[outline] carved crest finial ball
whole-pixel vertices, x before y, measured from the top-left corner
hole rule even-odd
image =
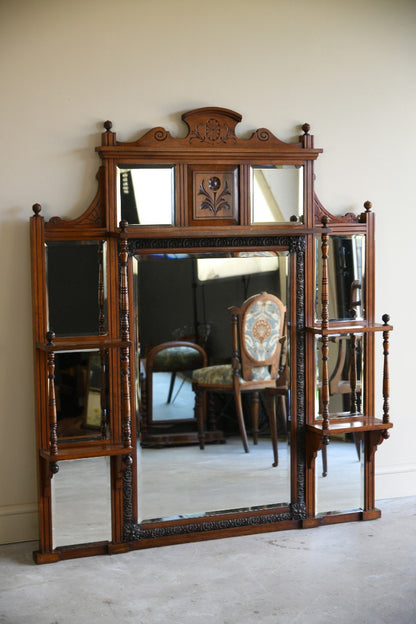
[[[367,201],[365,202],[364,203],[364,208],[365,208],[367,212],[371,211],[372,207],[372,203],[371,201]]]
[[[35,203],[32,207],[33,213],[34,211],[35,216],[38,216],[41,211],[42,208],[40,204],[39,203]]]
[[[321,218],[321,222],[323,226],[323,227],[327,227],[329,220],[327,215],[325,215]]]
[[[110,131],[113,125],[111,121],[109,120],[108,120],[104,122],[104,127],[108,133]]]
[[[383,314],[382,317],[383,322],[386,326],[388,324],[390,320],[390,316],[387,314]]]
[[[302,129],[305,134],[308,134],[310,130],[310,124],[306,123],[305,122],[302,126]]]

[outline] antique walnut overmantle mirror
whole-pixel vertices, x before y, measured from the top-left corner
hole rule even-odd
[[[107,121],[99,151],[98,194],[84,214],[69,222],[56,216],[46,221],[35,203],[31,226],[40,534],[37,563],[188,541],[376,518],[374,483],[374,453],[389,431],[388,379],[389,317],[377,324],[374,317],[374,215],[369,201],[360,215],[331,216],[314,194],[313,163],[322,150],[315,148],[306,123],[297,142],[282,142],[266,129],[259,129],[248,139],[240,139],[234,131],[242,116],[223,108],[203,108],[182,115],[188,133],[177,139],[163,128],[152,129],[135,142],[120,142]],[[238,331],[249,328],[248,317],[236,312],[247,299],[264,292],[281,301],[278,373],[265,390],[241,393],[249,442],[245,450],[233,393],[225,386],[201,387],[201,370],[235,370],[231,384],[247,384],[235,347]],[[376,414],[374,361],[377,352],[384,361],[382,386],[383,414]],[[263,318],[261,341],[269,337]],[[276,462],[272,455],[277,426]]]

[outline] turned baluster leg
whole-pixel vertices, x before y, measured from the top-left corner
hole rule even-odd
[[[383,333],[383,354],[384,358],[383,377],[383,423],[389,423],[389,398],[390,394],[389,387],[389,368],[388,364],[389,348],[389,330],[385,330]],[[388,314],[383,314],[382,319],[386,326],[389,322],[390,318]],[[383,438],[388,438],[389,434],[386,429],[383,434]]]
[[[322,266],[322,287],[321,291],[322,311],[322,412],[322,430],[323,434],[322,443],[323,477],[327,476],[327,446],[329,443],[329,436],[327,432],[329,427],[329,374],[328,365],[329,339],[328,335],[325,335],[325,330],[329,329],[329,296],[328,273],[328,259],[329,237],[328,233],[324,231],[321,236]],[[322,223],[325,230],[329,219],[324,215]]]
[[[329,235],[325,230],[321,235],[322,265],[322,287],[321,291],[322,311],[322,399],[322,414],[323,420],[322,427],[324,432],[328,430],[329,420],[329,374],[328,365],[329,337],[325,333],[329,326],[329,298],[328,275],[328,259]],[[325,229],[328,221],[327,217],[323,217],[322,222]]]

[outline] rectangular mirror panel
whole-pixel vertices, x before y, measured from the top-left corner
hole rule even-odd
[[[83,441],[107,438],[109,431],[109,416],[107,407],[108,387],[107,363],[108,355],[106,351],[67,351],[55,353],[55,389],[56,399],[58,443],[77,441]]]
[[[89,543],[99,541],[111,541],[111,502],[110,479],[110,457],[100,457],[65,461],[59,462],[59,471],[52,479],[52,509],[53,547]]]
[[[304,201],[303,184],[304,166],[280,165],[263,167],[257,166],[251,168],[251,179],[252,223],[286,223],[291,222],[295,223],[303,220],[303,207]]]
[[[117,167],[118,197],[118,205],[117,209],[118,221],[124,220],[133,225],[172,225],[174,221],[175,194],[174,189],[174,166],[126,166]]]
[[[207,444],[204,450],[200,450],[199,446],[167,447],[162,449],[140,448],[139,452],[140,464],[138,494],[140,522],[161,518],[167,520],[174,518],[209,515],[217,511],[262,508],[290,503],[290,446],[287,436],[282,432],[279,438],[279,464],[277,468],[272,467],[271,443],[266,430],[255,447],[249,435],[250,452],[245,454],[239,437],[233,433],[227,434],[226,444]]]
[[[348,334],[329,337],[328,369],[329,375],[329,408],[330,418],[343,417],[359,414],[363,411],[364,393],[364,334]],[[315,413],[316,419],[322,419],[322,339],[317,339],[315,343],[315,350],[317,367]]]
[[[364,508],[364,458],[362,434],[344,434],[337,436],[330,436],[330,442],[318,453],[316,461],[316,511],[317,515],[355,510],[360,510]]]
[[[138,495],[140,521],[155,519],[209,514],[224,510],[288,504],[290,500],[290,447],[287,429],[290,425],[288,395],[276,398],[276,411],[279,435],[279,466],[272,468],[272,448],[264,394],[260,395],[258,444],[254,445],[251,435],[250,396],[243,394],[244,409],[250,453],[244,452],[237,424],[233,393],[212,393],[212,412],[209,427],[220,435],[215,441],[207,442],[204,451],[199,448],[195,415],[195,396],[191,382],[192,371],[177,371],[170,400],[168,400],[173,372],[155,372],[146,370],[147,354],[160,344],[171,341],[180,347],[180,341],[195,342],[205,350],[209,365],[230,364],[232,352],[230,305],[240,305],[251,295],[265,291],[274,294],[288,304],[289,252],[263,253],[152,255],[137,255],[134,269],[137,306],[137,331],[140,348],[140,368],[142,376]],[[193,440],[179,445],[167,442],[155,449],[158,436],[184,434],[194,434]],[[142,391],[149,387],[143,382],[147,374],[152,376],[152,393]],[[290,358],[285,365],[288,373]]]
[[[329,306],[329,320],[345,320],[350,319],[361,320],[365,318],[365,235],[360,234],[352,235],[329,235],[328,264]],[[315,290],[316,294],[315,303],[315,315],[317,320],[322,319],[322,304],[321,300],[322,286],[322,265],[321,238],[316,236],[316,271]]]
[[[106,243],[102,241],[61,241],[47,243],[46,250],[47,289],[48,299],[48,329],[55,332],[56,337],[67,337],[93,335],[104,335],[107,331],[107,296]]]

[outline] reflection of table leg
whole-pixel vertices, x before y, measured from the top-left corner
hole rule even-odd
[[[171,377],[168,395],[167,399],[167,403],[169,404],[171,400],[173,390],[176,377],[176,372],[172,372]]]

